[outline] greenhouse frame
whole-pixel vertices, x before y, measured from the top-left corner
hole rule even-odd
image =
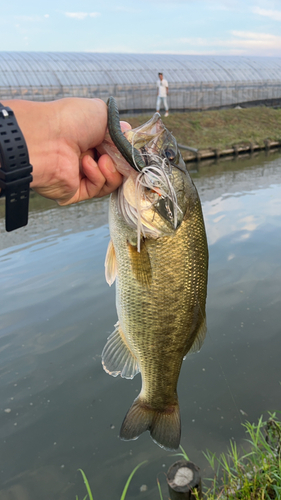
[[[128,54],[77,52],[0,52],[0,100],[16,98],[37,101],[48,101],[66,97],[82,97],[93,98],[98,97],[106,101],[110,95],[115,96],[120,112],[142,112],[155,110],[156,98],[156,84],[159,72],[163,73],[169,84],[169,105],[171,110],[180,111],[195,110],[257,104],[281,105],[281,57],[206,56],[157,54]]]

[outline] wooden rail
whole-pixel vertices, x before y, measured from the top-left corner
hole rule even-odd
[[[223,150],[217,149],[205,149],[201,150],[178,144],[178,146],[182,151],[182,156],[185,162],[197,160],[198,161],[205,159],[225,157],[231,155],[237,156],[242,153],[252,153],[256,151],[263,150],[269,150],[273,148],[281,148],[281,141],[272,141],[268,140],[265,140],[263,145],[258,145],[253,143],[249,143],[244,145],[235,145],[228,149]]]

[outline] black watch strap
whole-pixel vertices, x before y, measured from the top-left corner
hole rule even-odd
[[[0,180],[1,196],[6,196],[6,230],[11,231],[26,225],[28,221],[28,211],[30,183],[32,180],[32,167],[29,162],[28,150],[22,133],[13,112],[10,108],[4,106],[0,103]]]

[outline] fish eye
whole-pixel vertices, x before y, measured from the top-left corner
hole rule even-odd
[[[166,158],[170,161],[173,161],[174,160],[176,155],[175,151],[170,148],[165,150],[165,154]]]

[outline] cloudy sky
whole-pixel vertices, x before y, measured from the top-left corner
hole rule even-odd
[[[103,0],[48,0],[48,2],[35,0],[8,0],[1,2],[0,25],[1,34],[0,41],[0,50],[17,51],[23,50],[32,51],[75,51],[153,53],[212,54],[281,56],[281,0]]]

